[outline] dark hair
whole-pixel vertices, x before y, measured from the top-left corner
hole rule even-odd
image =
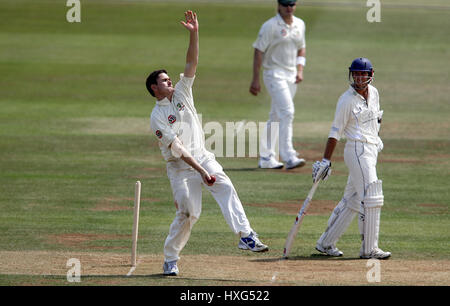
[[[167,71],[164,69],[159,69],[161,70],[156,70],[154,71],[147,77],[146,82],[146,87],[150,94],[154,97],[155,97],[155,93],[154,92],[151,88],[151,85],[155,84],[155,85],[157,84],[157,80],[159,76],[162,73],[166,73],[167,75]]]

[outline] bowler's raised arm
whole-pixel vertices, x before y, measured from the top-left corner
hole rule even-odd
[[[184,75],[187,77],[192,77],[195,75],[198,62],[199,48],[199,37],[198,32],[199,26],[196,13],[189,11],[185,12],[185,17],[186,21],[181,21],[181,23],[190,33],[190,39],[186,57],[186,65],[184,71]]]

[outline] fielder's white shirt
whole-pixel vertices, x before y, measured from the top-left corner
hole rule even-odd
[[[204,133],[194,105],[192,91],[192,87],[195,77],[189,78],[184,76],[184,74],[180,74],[180,81],[176,83],[172,101],[166,98],[156,102],[150,117],[150,126],[154,134],[158,139],[160,148],[163,156],[166,161],[171,163],[178,168],[190,168],[190,166],[179,158],[175,156],[169,147],[177,136],[183,144],[183,145],[198,162],[202,162],[205,157],[213,154],[205,150],[204,139]]]
[[[339,98],[336,109],[335,116],[329,135],[329,137],[339,140],[343,136],[349,140],[365,142],[373,144],[378,144],[381,140],[378,135],[383,112],[380,108],[379,101],[379,95],[377,89],[371,85],[369,85],[368,102],[359,94],[356,91],[352,86]]]
[[[270,73],[275,77],[286,79],[295,79],[297,71],[296,65],[296,61],[298,50],[306,47],[305,36],[305,22],[299,18],[294,16],[293,24],[289,25],[285,23],[279,13],[263,24],[259,32],[257,39],[252,46],[264,53],[263,63],[264,73]]]

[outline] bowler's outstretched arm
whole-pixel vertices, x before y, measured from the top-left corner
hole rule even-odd
[[[189,11],[185,12],[185,17],[186,21],[181,21],[181,23],[190,33],[190,39],[186,57],[186,65],[184,71],[184,75],[187,77],[194,77],[198,63],[199,47],[199,36],[198,32],[199,26],[196,13]]]

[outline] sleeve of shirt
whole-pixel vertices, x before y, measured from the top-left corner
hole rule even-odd
[[[181,73],[180,76],[180,80],[176,85],[175,87],[177,87],[178,85],[179,89],[191,94],[192,97],[192,87],[194,82],[195,76],[191,77],[185,77],[183,73]]]
[[[167,121],[162,118],[155,113],[152,113],[150,120],[150,123],[151,129],[153,133],[157,138],[164,146],[169,147],[172,143],[176,137],[176,133],[171,129]]]
[[[265,22],[262,26],[258,34],[258,36],[256,40],[253,44],[253,48],[260,50],[261,52],[265,52],[269,46],[272,40],[272,28],[269,22]]]
[[[345,128],[348,122],[351,111],[350,110],[350,103],[346,103],[345,98],[341,97],[338,102],[336,108],[334,120],[328,136],[330,138],[334,138],[338,140],[342,137]]]
[[[180,80],[175,86],[175,95],[177,95],[177,98],[181,98],[183,101],[183,103],[189,103],[193,104],[193,96],[192,87],[194,82],[195,76],[191,78],[189,77],[185,77],[183,73],[181,73],[180,76]]]
[[[379,94],[378,90],[374,87],[373,86],[373,90],[376,97],[377,105],[377,110],[380,110]]]
[[[306,47],[305,30],[305,26],[304,22],[302,22],[303,26],[302,27],[301,36],[301,40],[299,40],[297,47],[299,49],[307,48]]]

